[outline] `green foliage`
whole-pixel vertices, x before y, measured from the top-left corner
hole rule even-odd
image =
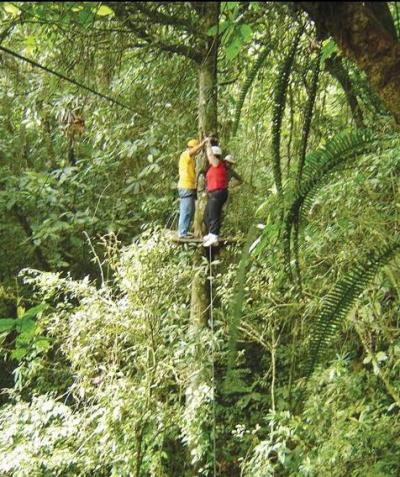
[[[360,295],[382,266],[386,265],[400,249],[400,242],[398,241],[368,252],[364,260],[352,265],[350,272],[337,283],[334,288],[324,299],[324,303],[321,311],[318,317],[314,322],[311,332],[310,357],[307,369],[307,374],[310,374],[329,350],[329,345],[339,330],[341,323],[346,317]]]
[[[207,34],[211,36],[221,35],[221,42],[224,47],[226,60],[229,62],[236,58],[244,45],[250,41],[253,35],[253,31],[251,25],[240,21],[241,17],[240,11],[241,7],[239,2],[224,2],[222,5],[222,12],[226,14],[226,19],[218,25],[214,25],[208,30]]]
[[[320,61],[315,58],[315,25],[288,3],[221,2],[218,26],[204,20],[210,4],[194,2],[123,2],[111,4],[84,2],[1,3],[2,45],[125,103],[130,112],[5,54],[0,74],[0,245],[2,249],[0,300],[1,316],[19,316],[0,320],[1,346],[4,370],[0,377],[0,474],[6,476],[90,476],[181,477],[212,475],[214,462],[213,440],[216,436],[218,476],[399,476],[398,422],[400,342],[398,315],[400,282],[398,253],[388,260],[399,229],[399,140],[367,79],[352,63],[343,60],[368,130],[355,131],[346,93],[321,66],[340,50],[330,39],[323,42]],[[162,229],[175,228],[178,212],[176,163],[189,137],[197,136],[198,107],[198,64],[205,66],[209,45],[219,33],[215,84],[218,88],[218,132],[224,152],[233,154],[245,183],[232,191],[224,208],[223,235],[244,240],[220,248],[213,264],[214,333],[190,319],[194,276],[206,279],[208,262],[193,245],[173,245]],[[301,287],[287,275],[301,266]],[[32,316],[35,303],[46,303],[49,307]],[[211,387],[211,359],[215,367],[216,390]],[[338,355],[334,362],[328,361],[333,347]],[[75,119],[85,122],[81,129],[74,129]],[[212,410],[216,412],[215,435]]]
[[[348,163],[348,161],[353,160],[364,154],[381,149],[393,147],[393,136],[390,135],[386,137],[369,130],[359,130],[348,133],[346,132],[339,135],[325,146],[307,157],[303,173],[303,181],[298,185],[290,204],[285,219],[285,225],[284,244],[286,265],[290,271],[291,243],[291,234],[293,225],[300,222],[301,214],[304,216],[312,203],[313,194],[328,180],[331,174]]]
[[[10,475],[21,477],[30,475],[34,472],[38,475],[42,475],[46,472],[59,476],[63,468],[67,470],[65,475],[74,475],[77,468],[76,464],[77,456],[73,452],[78,430],[82,424],[82,420],[66,405],[58,402],[49,396],[40,396],[33,398],[31,403],[21,401],[3,407],[0,412],[0,427],[1,431],[0,446],[3,455],[7,455],[7,459],[2,459],[0,465],[1,473],[5,476]],[[43,467],[42,462],[44,458],[47,464]]]
[[[264,47],[264,48],[258,56],[256,61],[252,67],[244,83],[239,96],[236,107],[234,118],[234,123],[232,133],[233,137],[236,135],[240,119],[241,111],[247,94],[260,69],[263,65],[269,55],[271,50],[271,46],[269,45]]]
[[[339,358],[325,370],[315,374],[308,386],[308,398],[305,402],[302,419],[288,412],[271,413],[267,418],[269,426],[269,437],[265,439],[258,437],[253,453],[244,465],[245,475],[274,475],[278,472],[284,475],[313,476],[327,476],[333,473],[340,477],[351,476],[395,476],[399,470],[398,459],[400,450],[396,436],[399,424],[394,410],[386,403],[375,378],[364,371],[352,373],[347,359]],[[368,386],[371,395],[366,399],[365,390]]]
[[[245,294],[244,292],[246,275],[250,260],[250,251],[255,239],[256,232],[256,228],[254,225],[249,231],[245,247],[242,252],[238,269],[236,286],[233,296],[232,307],[230,315],[228,349],[228,366],[226,379],[225,392],[229,392],[238,388],[237,377],[232,376],[233,370],[237,357],[237,352],[238,330],[240,322]]]
[[[44,359],[55,368],[66,360],[70,374],[68,394],[73,399],[75,411],[55,402],[53,397],[42,395],[29,406],[14,407],[22,427],[8,427],[7,416],[10,408],[2,409],[2,425],[5,435],[19,435],[18,440],[2,440],[1,451],[10,457],[1,469],[4,475],[24,475],[28,470],[89,475],[101,468],[110,466],[110,475],[127,475],[139,464],[148,475],[159,475],[169,459],[163,450],[171,431],[187,436],[196,424],[186,420],[180,397],[189,370],[187,360],[197,344],[188,335],[187,285],[191,272],[187,254],[179,254],[157,235],[126,248],[119,258],[111,256],[111,265],[115,272],[113,285],[97,289],[88,279],[77,282],[54,273],[25,272],[25,281],[36,288],[41,297],[56,304],[55,309],[38,319],[39,325],[53,341],[59,352]],[[53,424],[33,427],[31,433],[26,425],[30,412],[39,414],[41,422]],[[59,409],[59,421],[53,422],[52,413],[54,408]],[[49,438],[54,432],[52,425],[60,427],[59,437]],[[36,450],[26,445],[32,439],[37,439]],[[31,372],[30,378],[32,387],[34,377]],[[42,373],[40,366],[35,372]]]
[[[50,346],[50,344],[47,338],[38,334],[36,328],[36,323],[34,319],[37,315],[43,312],[47,308],[46,304],[40,304],[24,312],[20,317],[15,319],[11,318],[0,318],[0,335],[4,340],[9,332],[15,331],[17,334],[15,341],[15,347],[11,352],[11,358],[19,362],[29,354],[31,359],[42,352],[47,350]]]
[[[321,63],[321,67],[323,67],[325,63],[325,61],[331,57],[334,54],[338,52],[338,48],[336,44],[332,38],[325,40],[322,42],[321,55],[320,61]]]

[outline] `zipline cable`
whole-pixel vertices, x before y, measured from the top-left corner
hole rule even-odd
[[[212,338],[211,341],[212,378],[211,380],[212,390],[212,432],[213,454],[213,476],[216,477],[217,473],[216,472],[216,417],[215,380],[215,358],[214,335],[214,327],[213,304],[213,287],[212,264],[212,248],[213,247],[209,246],[209,271],[210,293],[210,325]]]
[[[39,68],[46,72],[56,76],[60,78],[92,93],[104,99],[128,110],[133,111],[132,108],[122,103],[117,100],[97,91],[92,88],[85,85],[77,81],[47,67],[38,63],[35,61],[23,56],[16,52],[5,47],[0,45],[0,50],[19,59],[28,63],[35,67]]]

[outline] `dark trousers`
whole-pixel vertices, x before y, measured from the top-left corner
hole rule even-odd
[[[208,193],[208,199],[205,210],[204,215],[204,222],[207,228],[208,233],[218,235],[221,227],[222,219],[222,208],[228,197],[228,189],[219,189]]]

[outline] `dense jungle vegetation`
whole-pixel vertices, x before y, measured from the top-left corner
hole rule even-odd
[[[3,256],[0,265],[0,475],[6,477],[94,476],[99,477],[280,477],[395,477],[400,475],[400,194],[400,2],[0,2],[0,242]],[[172,242],[167,232],[177,228],[179,201],[177,193],[178,160],[189,139],[215,134],[224,152],[235,155],[243,184],[231,190],[224,217],[223,235],[233,240],[213,252],[200,246]],[[205,194],[198,183],[197,228]]]

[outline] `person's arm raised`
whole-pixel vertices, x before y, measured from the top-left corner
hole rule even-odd
[[[219,161],[212,151],[212,148],[210,140],[207,140],[206,145],[207,158],[211,166],[217,167],[219,165]]]
[[[206,143],[208,138],[206,138],[197,146],[192,147],[189,151],[189,155],[192,157],[196,155],[203,147]]]

